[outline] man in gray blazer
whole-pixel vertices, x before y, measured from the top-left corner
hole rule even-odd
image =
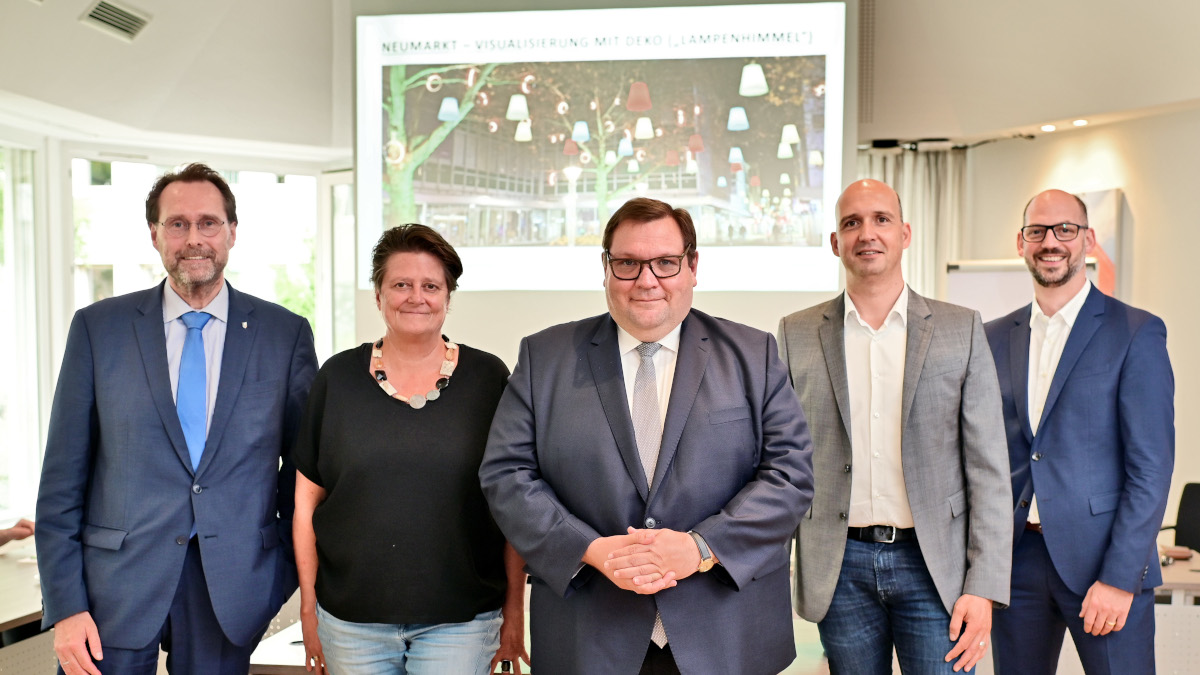
[[[531,616],[532,656],[538,672],[566,675],[589,673],[776,674],[795,658],[788,588],[787,543],[812,496],[811,447],[803,415],[771,335],[690,309],[698,261],[695,230],[687,212],[656,200],[639,198],[622,205],[606,225],[602,258],[609,313],[548,329],[522,340],[518,362],[496,413],[479,475],[497,524],[528,564],[532,586]]]
[[[996,373],[978,312],[924,298],[906,287],[899,262],[912,237],[895,192],[884,183],[865,179],[849,186],[839,199],[832,248],[846,269],[847,291],[830,301],[783,318],[778,342],[813,432],[816,493],[799,527],[795,569],[798,613],[817,624],[833,673],[890,673],[893,646],[905,673],[949,672],[972,668],[986,650],[993,603],[1008,603],[1011,542],[1008,466]]]

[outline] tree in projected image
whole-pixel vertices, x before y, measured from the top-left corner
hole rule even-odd
[[[773,203],[764,185],[792,184],[811,187],[807,122],[814,118],[813,98],[824,80],[824,57],[790,57],[753,60],[745,58],[698,60],[391,66],[384,69],[382,161],[385,169],[385,227],[416,221],[421,210],[418,186],[459,197],[486,194],[520,204],[563,203],[568,214],[561,237],[547,228],[535,243],[591,243],[614,206],[643,190],[670,199],[711,194],[734,217],[761,218],[768,208],[782,209],[778,195],[792,192],[775,188]],[[753,93],[744,93],[745,67],[761,62],[768,83]],[[587,195],[589,223],[576,223],[578,195]],[[444,142],[458,137],[456,131],[472,136],[471,151]],[[514,174],[526,176],[525,183],[515,183]]]
[[[389,226],[416,221],[417,211],[413,177],[416,171],[438,148],[475,107],[478,95],[489,82],[499,64],[412,67],[401,64],[385,68],[385,89],[384,94],[385,126],[384,160],[386,165],[387,219]],[[456,102],[453,114],[438,113],[438,124],[431,128],[424,124],[419,112],[409,115],[410,99],[420,104],[423,93],[434,95],[447,85],[464,85],[466,90]]]

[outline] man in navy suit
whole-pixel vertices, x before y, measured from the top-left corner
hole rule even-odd
[[[1090,284],[1084,273],[1085,258],[1096,245],[1083,202],[1069,193],[1050,189],[1035,196],[1027,206],[1017,245],[1034,279],[1034,302],[985,326],[1000,380],[1012,474],[1015,537],[1010,608],[993,612],[993,654],[998,674],[1054,674],[1065,630],[1069,629],[1087,673],[1154,673],[1154,631],[1153,588],[1162,583],[1155,540],[1163,518],[1174,460],[1173,375],[1166,348],[1166,328],[1158,317],[1108,297]]]
[[[246,673],[250,655],[272,617],[297,586],[290,536],[295,472],[288,457],[316,366],[312,332],[306,320],[276,305],[238,292],[225,282],[223,272],[236,237],[237,220],[234,196],[219,174],[199,163],[159,178],[146,201],[151,242],[160,253],[169,278],[157,287],[98,302],[76,313],[70,329],[52,410],[37,507],[37,545],[46,627],[53,626],[60,673],[155,673],[160,645],[167,653],[171,673]]]
[[[698,259],[695,230],[688,212],[656,200],[637,198],[618,209],[605,227],[602,260],[609,313],[548,329],[522,340],[518,362],[494,418],[479,477],[495,519],[530,569],[532,657],[539,672],[567,675],[601,672],[617,675],[686,673],[775,674],[795,658],[789,590],[788,541],[812,497],[812,448],[804,417],[772,335],[691,309]]]

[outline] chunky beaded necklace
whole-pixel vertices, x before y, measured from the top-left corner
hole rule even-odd
[[[418,394],[408,397],[402,395],[388,382],[382,359],[383,337],[373,344],[371,366],[375,378],[379,385],[388,395],[405,403],[415,409],[422,409],[428,401],[433,401],[439,399],[441,390],[447,387],[456,365],[454,358],[459,345],[445,339],[446,353],[439,372],[441,376],[435,384],[435,388],[423,395]]]

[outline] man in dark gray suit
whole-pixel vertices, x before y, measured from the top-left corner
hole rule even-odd
[[[316,368],[312,332],[306,320],[279,306],[234,290],[222,276],[238,228],[234,194],[219,174],[202,163],[159,178],[145,202],[150,238],[161,257],[169,279],[154,288],[104,300],[75,313],[52,410],[37,505],[37,547],[46,627],[55,627],[54,647],[64,673],[155,674],[160,644],[167,652],[170,673],[246,674],[250,655],[274,614],[297,586],[290,538],[295,472],[288,456]]]
[[[776,674],[795,658],[788,588],[787,542],[812,495],[811,448],[804,418],[771,335],[690,309],[698,262],[695,231],[687,211],[641,197],[624,204],[606,224],[602,260],[609,313],[548,329],[522,340],[517,366],[495,416],[479,477],[497,523],[527,562],[533,584],[531,610],[532,657],[540,673],[673,673]]]
[[[833,673],[890,673],[893,645],[905,673],[932,673],[971,668],[985,653],[993,603],[1007,604],[1011,546],[1008,467],[996,374],[978,312],[921,297],[906,287],[899,262],[912,237],[894,190],[879,181],[863,180],[850,185],[839,199],[832,248],[846,270],[846,292],[830,301],[785,317],[779,325],[779,345],[813,432],[816,494],[799,528],[796,561],[798,614],[817,624]]]

